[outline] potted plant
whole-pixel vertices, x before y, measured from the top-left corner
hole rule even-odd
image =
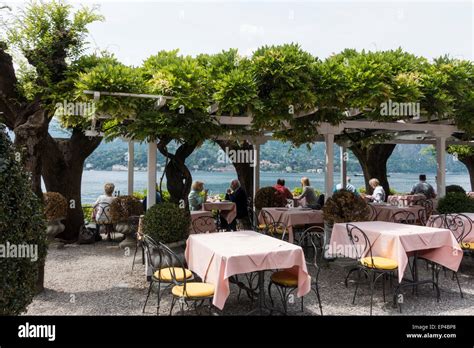
[[[370,212],[368,204],[366,203],[364,199],[347,190],[343,189],[336,192],[328,199],[323,208],[324,232],[324,244],[326,249],[330,241],[332,232],[333,225],[336,223],[350,222],[367,221],[369,217]]]
[[[140,216],[143,212],[143,206],[139,199],[135,197],[131,196],[119,196],[113,200],[113,201],[110,205],[110,209],[109,211],[111,220],[115,225],[115,230],[118,232],[123,234],[126,238],[118,245],[122,248],[131,247],[135,245],[136,243],[132,235],[133,230],[129,222],[130,217],[135,216]]]
[[[182,261],[184,261],[184,251],[187,238],[189,234],[189,229],[191,221],[190,212],[173,203],[165,202],[164,203],[155,205],[148,209],[145,214],[143,220],[143,232],[148,235],[156,241],[165,244],[177,254]],[[155,259],[159,256],[153,253],[151,254],[157,264],[159,262]]]
[[[44,212],[46,219],[47,223],[47,227],[48,245],[55,245],[58,247],[62,246],[62,243],[58,243],[55,239],[56,235],[64,231],[65,227],[61,220],[65,219],[67,215],[67,201],[65,197],[59,193],[55,192],[47,192],[43,194]]]
[[[439,199],[437,207],[437,211],[441,214],[468,213],[474,212],[474,199],[471,198],[464,193],[460,192],[450,192],[443,197]]]
[[[263,187],[256,192],[255,199],[255,206],[258,211],[265,207],[285,207],[287,203],[286,198],[277,190],[273,187]]]

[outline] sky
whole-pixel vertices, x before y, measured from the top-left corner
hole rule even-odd
[[[179,49],[182,54],[216,53],[229,48],[238,48],[241,54],[249,55],[259,46],[294,42],[300,44],[303,49],[323,59],[346,48],[373,50],[386,50],[400,47],[409,52],[430,58],[446,54],[459,58],[474,60],[474,1],[420,1],[416,2],[402,1],[257,1],[127,1],[98,0],[94,1],[68,1],[76,6],[97,4],[106,21],[90,25],[90,50],[106,49],[116,54],[123,63],[139,66],[143,60],[161,50]],[[22,1],[0,1],[0,3],[18,3]]]

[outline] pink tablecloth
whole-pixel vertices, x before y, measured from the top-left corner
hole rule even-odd
[[[371,204],[375,209],[377,213],[377,221],[382,221],[391,222],[393,215],[400,211],[406,211],[413,212],[413,215],[414,213],[416,219],[418,219],[420,210],[424,210],[424,207],[417,205],[409,207],[402,207],[387,205]]]
[[[419,256],[435,262],[452,270],[457,271],[462,260],[463,254],[459,245],[450,230],[430,227],[401,224],[377,221],[371,221],[369,222],[356,222],[351,223],[363,230],[366,234],[373,246],[372,255],[389,258],[397,261],[399,281],[401,282],[405,270],[408,263],[408,258],[412,252],[417,251]],[[346,223],[339,223],[334,225],[330,245],[332,252],[347,257],[354,257],[353,247],[350,241],[346,227]],[[364,243],[361,239],[360,243]]]
[[[199,275],[204,281],[215,285],[213,304],[218,308],[222,309],[230,292],[229,285],[229,277],[238,274],[242,274],[257,271],[273,269],[287,269],[297,266],[295,270],[298,274],[298,285],[297,296],[303,296],[311,290],[311,279],[308,273],[304,257],[303,251],[300,247],[275,238],[251,231],[242,230],[242,231],[190,235],[187,241],[185,256],[189,269]]]
[[[190,234],[196,233],[195,232],[193,226],[194,221],[200,217],[204,216],[208,217],[212,217],[212,212],[208,211],[204,211],[200,210],[201,211],[191,211],[190,213],[191,217]],[[214,230],[216,229],[214,224]]]
[[[422,199],[426,199],[426,196],[422,194],[415,194],[413,195],[389,195],[387,199],[387,203],[391,204],[393,202],[400,202],[405,205],[403,206],[408,206],[412,203],[418,200]]]
[[[214,210],[218,210],[221,212],[221,216],[225,218],[226,221],[230,224],[235,219],[237,215],[237,211],[236,204],[232,202],[207,202],[202,204],[202,210],[209,211]]]
[[[464,226],[471,226],[470,227],[470,229],[466,227],[466,231],[464,231],[463,243],[464,242],[474,242],[474,227],[472,223],[466,221]],[[440,219],[436,218],[440,215],[431,215],[427,222],[427,226],[432,227],[440,227],[442,222]],[[462,215],[464,215],[472,221],[474,221],[474,213],[462,213]],[[459,238],[460,235],[462,231],[461,229],[454,229],[453,233]],[[465,220],[463,217],[462,220]]]
[[[275,222],[281,222],[285,224],[288,228],[289,240],[290,243],[293,243],[294,236],[293,235],[293,227],[296,226],[316,224],[324,224],[322,210],[317,210],[297,208],[264,208],[261,210],[264,210],[270,214],[273,218]],[[264,223],[262,212],[259,215],[259,223]]]

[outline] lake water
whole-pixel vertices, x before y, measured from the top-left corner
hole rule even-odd
[[[121,195],[127,194],[127,171],[84,171],[82,183],[82,203],[93,203],[96,199],[98,195],[103,193],[103,185],[107,182],[112,182]],[[305,173],[283,173],[261,172],[260,177],[261,187],[274,185],[278,178],[284,178],[287,186],[291,189],[300,186],[300,178],[303,176],[309,176],[312,186],[322,191],[324,190],[324,173],[319,174]],[[192,173],[193,180],[203,181],[211,194],[224,193],[228,187],[231,180],[237,177],[235,172],[216,172],[194,171]],[[389,181],[392,188],[399,192],[406,192],[411,190],[412,185],[418,181],[418,174],[402,173],[390,173]],[[466,174],[447,174],[446,179],[447,185],[454,184],[463,186],[466,190],[470,190],[469,176]],[[147,187],[147,173],[140,171],[135,172],[134,191],[141,191]],[[352,184],[357,188],[364,186],[364,181],[363,177],[357,177],[350,174],[352,178]],[[436,188],[434,180],[435,174],[426,173],[430,183]],[[335,175],[334,183],[339,183],[339,175]],[[158,173],[157,180],[161,177],[161,173]],[[165,181],[162,188],[166,189]]]

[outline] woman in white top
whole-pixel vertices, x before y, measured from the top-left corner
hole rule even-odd
[[[385,196],[386,196],[385,192],[378,179],[374,178],[369,181],[369,185],[373,188],[373,194],[371,195],[366,195],[367,198],[376,203],[380,203],[385,201]]]
[[[106,227],[107,239],[110,240],[110,235],[113,227],[112,222],[110,218],[110,212],[109,214],[110,205],[116,197],[112,197],[115,187],[113,183],[106,183],[104,186],[104,190],[105,194],[99,196],[94,204],[93,213],[93,218],[96,222],[96,240],[101,240],[100,233],[100,225],[105,225]]]

